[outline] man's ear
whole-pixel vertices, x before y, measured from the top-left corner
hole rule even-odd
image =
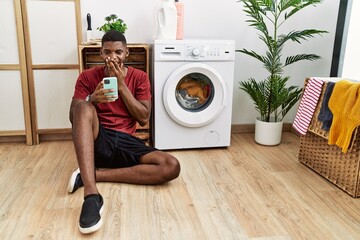
[[[126,57],[130,56],[129,55],[129,48],[126,48]]]

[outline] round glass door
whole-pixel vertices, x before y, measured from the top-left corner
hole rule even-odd
[[[164,85],[163,94],[163,101],[166,111],[171,118],[178,123],[184,126],[191,127],[199,127],[211,123],[220,114],[225,106],[226,86],[220,74],[214,69],[206,64],[198,63],[192,63],[181,66],[171,74]]]
[[[206,109],[211,103],[213,99],[215,90],[211,80],[205,75],[201,73],[190,73],[181,78],[176,87],[175,96],[178,103],[184,110],[192,112],[197,112]]]

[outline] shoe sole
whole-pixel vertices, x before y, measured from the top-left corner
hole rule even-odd
[[[68,183],[68,185],[67,189],[69,193],[73,193],[74,192],[75,182],[77,176],[80,172],[79,168],[74,172],[72,173],[74,174],[72,174]]]
[[[103,222],[102,221],[101,215],[103,211],[103,206],[102,206],[99,212],[100,214],[100,220],[94,225],[90,227],[86,228],[82,228],[79,223],[79,226],[78,224],[79,229],[82,234],[89,234],[94,232],[100,229],[102,225]]]

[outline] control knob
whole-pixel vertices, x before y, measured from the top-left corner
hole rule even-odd
[[[196,57],[200,55],[200,50],[198,48],[194,48],[193,50],[192,48],[192,55]]]

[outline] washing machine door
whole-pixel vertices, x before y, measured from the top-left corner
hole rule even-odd
[[[169,77],[164,85],[163,94],[163,103],[168,114],[174,121],[181,125],[188,127],[200,127],[208,124],[215,120],[223,110],[226,104],[225,98],[226,98],[227,91],[225,82],[219,73],[215,69],[208,65],[201,63],[189,63],[177,68]]]

